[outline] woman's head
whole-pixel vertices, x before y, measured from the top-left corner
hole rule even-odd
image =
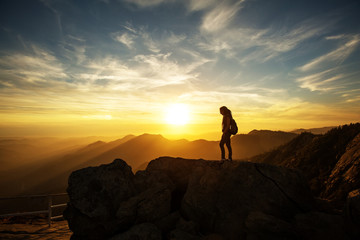
[[[220,112],[222,115],[226,115],[231,113],[229,109],[225,106],[221,106],[223,107],[220,107]]]

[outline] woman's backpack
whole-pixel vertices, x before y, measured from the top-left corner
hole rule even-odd
[[[231,119],[230,124],[230,132],[232,135],[236,135],[238,131],[238,128],[235,120],[233,119]]]

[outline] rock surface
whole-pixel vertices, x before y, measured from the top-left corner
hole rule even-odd
[[[292,168],[300,170],[306,178],[314,196],[333,201],[339,209],[342,209],[348,193],[355,189],[360,188],[360,181],[359,177],[360,171],[360,123],[338,126],[332,129],[323,135],[316,135],[306,132],[303,133],[286,144],[269,152],[250,159],[253,162],[260,162]]]
[[[305,239],[309,236],[298,232],[306,229],[308,233],[314,230],[305,222],[313,216],[320,216],[319,219],[324,219],[323,215],[314,213],[315,203],[306,181],[298,171],[282,167],[259,163],[241,162],[226,162],[182,159],[178,158],[163,157],[151,161],[146,170],[140,171],[133,175],[130,168],[124,161],[117,159],[111,164],[82,169],[75,172],[70,176],[68,192],[70,197],[70,201],[65,212],[65,216],[73,233],[72,239],[208,239]],[[342,235],[341,219],[332,215],[326,215],[332,220],[320,222],[323,229],[335,229],[337,236]],[[336,224],[341,227],[332,228]]]
[[[342,215],[336,214],[330,214],[316,211],[296,215],[295,217],[294,224],[296,227],[299,238],[297,239],[309,239],[313,240],[322,239],[331,239],[335,240],[340,239],[351,239],[346,232],[344,223]]]
[[[350,235],[354,237],[354,239],[360,239],[360,189],[357,189],[349,193],[345,206],[344,210],[344,214],[346,226],[347,231],[351,234]]]
[[[349,192],[350,192],[356,189],[360,186],[360,134],[358,134],[347,146],[345,153],[341,157],[335,166],[330,175],[327,181],[326,188],[322,195],[330,199],[339,200],[345,200]]]
[[[190,177],[187,190],[182,202],[182,209],[186,217],[194,221],[199,223],[203,232],[212,233],[212,232],[219,233],[231,239],[237,239],[241,236],[245,236],[247,232],[245,222],[249,214],[256,211],[260,212],[283,219],[291,219],[295,214],[311,209],[312,201],[310,191],[307,187],[304,180],[298,172],[279,167],[262,164],[256,164],[244,162],[233,164],[225,164],[220,170],[216,165],[211,167],[207,165],[196,167]]]
[[[121,233],[110,238],[109,240],[133,240],[137,239],[146,240],[161,240],[162,238],[161,232],[154,224],[148,223],[141,223],[143,224],[136,225],[132,227],[127,231],[123,233]]]

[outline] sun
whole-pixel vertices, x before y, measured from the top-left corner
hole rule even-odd
[[[184,125],[188,123],[189,121],[189,109],[188,105],[184,104],[181,104],[177,103],[177,104],[170,104],[166,110],[166,115],[165,119],[168,124],[177,125]]]

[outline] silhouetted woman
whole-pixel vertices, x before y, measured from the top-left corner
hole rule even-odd
[[[224,144],[226,144],[228,151],[229,156],[228,158],[231,162],[232,160],[232,151],[230,137],[231,137],[230,128],[230,124],[232,117],[231,111],[227,108],[227,107],[223,106],[220,108],[220,112],[223,116],[222,123],[222,135],[220,143],[221,155],[221,159],[222,161],[226,160],[225,157],[225,151]]]

